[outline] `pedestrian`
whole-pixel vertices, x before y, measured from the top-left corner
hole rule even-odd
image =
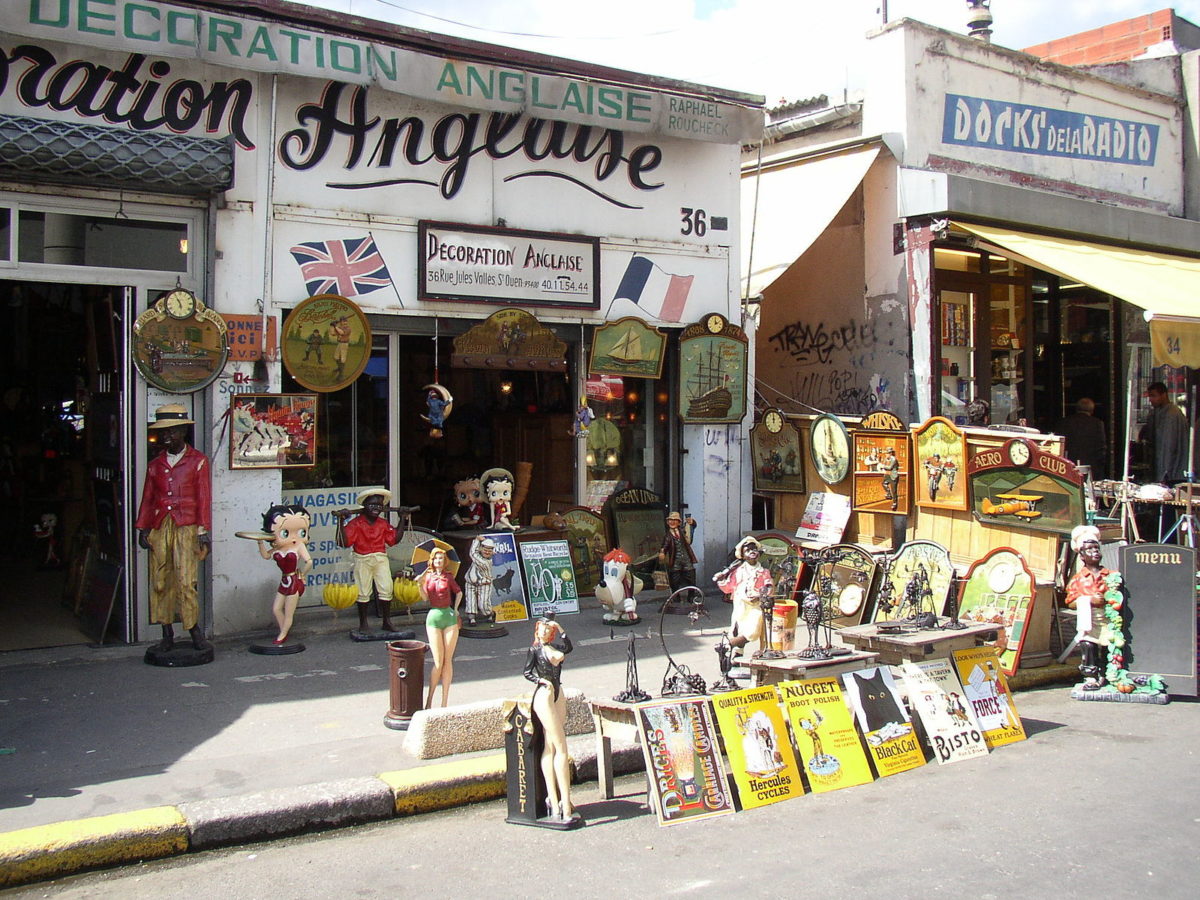
[[[1149,419],[1142,431],[1141,438],[1150,447],[1151,461],[1151,477],[1154,482],[1172,485],[1184,480],[1191,467],[1188,459],[1189,441],[1189,426],[1183,411],[1170,399],[1164,382],[1156,381],[1147,386],[1146,396],[1152,407]]]
[[[1089,397],[1081,397],[1076,403],[1076,411],[1060,421],[1055,430],[1065,438],[1065,456],[1080,465],[1088,466],[1094,481],[1106,478],[1106,467],[1105,462],[1107,441],[1104,422],[1095,417],[1095,402]]]

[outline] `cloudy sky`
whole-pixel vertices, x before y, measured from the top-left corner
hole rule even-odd
[[[769,105],[825,93],[835,97],[858,86],[857,70],[865,33],[882,23],[885,4],[889,22],[905,16],[959,32],[965,32],[967,0],[302,0],[309,3],[424,30],[450,34],[765,96]],[[1168,7],[1167,0],[991,0],[995,43],[1017,49]],[[1179,15],[1200,25],[1200,0],[1177,0],[1173,7]]]

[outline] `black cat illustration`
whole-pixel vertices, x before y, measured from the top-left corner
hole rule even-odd
[[[906,721],[904,715],[900,709],[893,694],[886,684],[882,670],[877,668],[869,678],[856,673],[849,673],[848,677],[855,679],[858,690],[859,704],[865,724],[864,731],[869,732],[877,731],[889,723]]]

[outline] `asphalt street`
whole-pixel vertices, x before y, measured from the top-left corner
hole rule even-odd
[[[851,891],[860,896],[898,898],[938,896],[993,898],[1195,897],[1199,828],[1197,740],[1200,736],[1200,704],[1176,700],[1166,706],[1072,702],[1064,686],[1019,692],[1016,699],[1030,738],[979,758],[940,767],[934,763],[860,787],[802,797],[725,817],[661,828],[646,806],[642,776],[618,778],[616,799],[600,802],[594,782],[576,787],[575,800],[589,824],[575,832],[554,832],[506,824],[502,801],[306,837],[196,854],[12,890],[13,897],[124,898],[179,896],[199,890],[227,898],[355,896],[446,896],[450,891],[496,899],[548,893],[582,897],[831,895]]]

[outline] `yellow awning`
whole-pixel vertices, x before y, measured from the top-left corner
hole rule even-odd
[[[741,281],[743,297],[752,297],[762,292],[804,253],[828,226],[862,180],[881,149],[878,143],[772,170],[742,180],[741,209]]]
[[[1200,259],[1092,243],[1084,241],[1026,233],[1007,228],[955,222],[983,239],[1015,254],[1029,264],[1089,285],[1158,315],[1189,317],[1200,317]]]
[[[1146,310],[1149,319],[1155,365],[1200,367],[1200,259],[1026,233],[1007,228],[955,222],[1020,261],[1094,287]]]

